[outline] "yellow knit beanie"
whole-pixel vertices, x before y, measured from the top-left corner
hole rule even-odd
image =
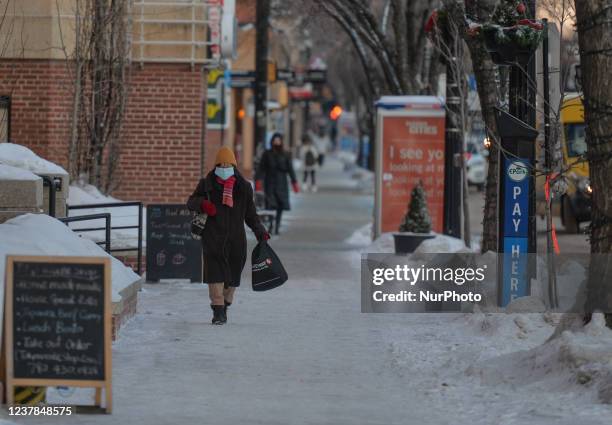
[[[216,156],[215,163],[215,164],[228,163],[232,164],[237,167],[237,162],[235,156],[233,152],[230,148],[224,146],[219,149]]]

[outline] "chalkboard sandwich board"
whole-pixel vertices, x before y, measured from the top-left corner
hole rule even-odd
[[[105,411],[110,414],[112,407],[111,306],[111,267],[109,258],[99,257],[27,256],[9,256],[6,261],[5,314],[4,324],[5,342],[7,405],[14,405],[14,386],[49,386],[96,387],[95,405],[101,407],[102,389],[105,393]]]
[[[201,242],[191,237],[191,222],[194,213],[187,209],[184,204],[149,204],[147,208],[146,239],[146,278],[148,282],[156,282],[162,279],[188,279],[192,282],[202,282],[202,261]]]

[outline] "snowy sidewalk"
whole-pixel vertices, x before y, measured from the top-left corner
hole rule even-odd
[[[138,316],[122,330],[119,341],[113,346],[114,411],[112,415],[83,415],[60,418],[10,418],[19,423],[162,425],[241,424],[283,425],[292,424],[366,425],[415,424],[610,424],[612,409],[594,402],[592,393],[567,382],[557,382],[558,389],[536,383],[520,387],[501,381],[491,385],[480,381],[474,364],[488,364],[488,359],[541,344],[554,329],[539,316],[530,320],[503,315],[488,319],[481,315],[389,314],[360,314],[359,251],[342,241],[371,220],[372,198],[351,189],[341,168],[331,159],[329,168],[320,173],[322,191],[294,196],[292,211],[286,215],[283,235],[270,241],[287,268],[291,280],[284,286],[264,294],[251,292],[248,264],[234,305],[230,309],[228,325],[211,326],[206,286],[177,282],[146,285],[140,297]]]

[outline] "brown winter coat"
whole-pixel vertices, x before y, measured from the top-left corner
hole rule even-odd
[[[259,239],[267,232],[258,217],[253,200],[253,191],[249,182],[236,172],[236,180],[233,190],[233,208],[222,204],[222,197],[223,187],[217,180],[214,172],[210,172],[205,178],[201,179],[195,190],[186,203],[190,210],[201,213],[202,200],[207,199],[214,203],[217,211],[216,215],[208,217],[202,236],[204,277],[204,283],[218,283],[223,282],[228,286],[239,287],[241,274],[246,262],[246,237],[244,223],[248,225]]]

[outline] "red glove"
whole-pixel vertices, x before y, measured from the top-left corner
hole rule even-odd
[[[265,233],[260,234],[258,238],[258,241],[268,241],[270,238],[270,234],[267,232],[263,232]]]
[[[201,204],[201,212],[209,216],[215,216],[216,214],[216,209],[215,204],[208,200],[203,200]]]
[[[255,191],[258,192],[262,192],[263,190],[263,184],[261,180],[257,180],[255,184]]]
[[[292,185],[294,193],[299,193],[299,187],[297,182],[293,182],[295,183],[292,183]]]

